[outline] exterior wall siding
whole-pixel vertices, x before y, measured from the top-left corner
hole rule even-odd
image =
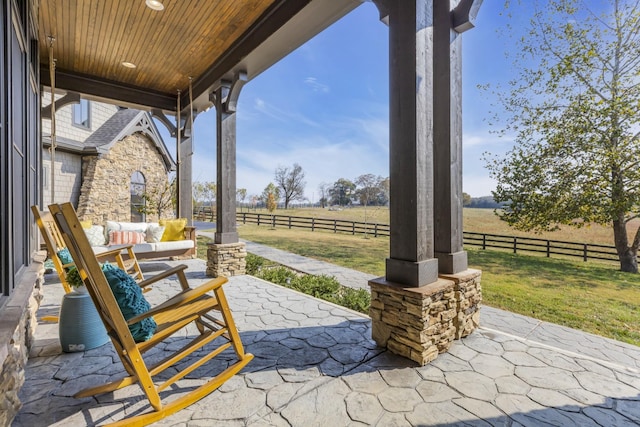
[[[55,152],[55,171],[56,175],[55,180],[56,202],[70,201],[77,209],[82,182],[82,157],[76,154],[59,151]],[[43,169],[44,173],[43,180],[43,206],[45,207],[51,204],[51,177],[50,172],[51,162],[49,150],[43,150]]]
[[[85,140],[96,130],[100,127],[114,114],[118,111],[118,107],[107,103],[90,102],[91,109],[90,114],[90,119],[91,129],[85,129],[72,125],[72,114],[73,104],[64,106],[56,111],[56,136],[80,142]],[[42,119],[42,131],[43,135],[51,135],[51,119]],[[50,105],[50,93],[44,93],[42,97],[43,106]],[[56,99],[60,99],[63,95],[56,95]]]

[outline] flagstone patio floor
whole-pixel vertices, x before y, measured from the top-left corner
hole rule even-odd
[[[450,350],[423,368],[376,346],[371,337],[369,317],[249,276],[232,277],[224,288],[247,351],[256,358],[242,371],[209,396],[154,425],[171,426],[326,426],[640,426],[640,348],[586,333],[488,307],[481,308],[481,327],[472,335],[454,343]],[[137,384],[115,392],[76,400],[72,395],[87,386],[123,376],[124,370],[110,343],[85,352],[61,353],[56,323],[39,322],[26,373],[26,380],[20,395],[23,406],[13,424],[17,427],[102,425],[151,409]],[[54,273],[46,275],[45,295],[38,317],[57,314],[64,293]],[[189,264],[188,277],[196,284],[206,281],[204,260],[144,262],[145,275],[181,263]],[[163,394],[169,401],[223,368],[224,363],[211,362]],[[166,280],[144,295],[152,302],[161,300],[179,288],[176,280]]]

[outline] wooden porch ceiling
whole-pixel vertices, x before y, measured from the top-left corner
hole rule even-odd
[[[223,79],[231,78],[239,70],[246,71],[249,79],[255,76],[360,4],[361,0],[202,0],[163,0],[164,10],[156,12],[145,5],[145,0],[40,0],[38,25],[42,84],[49,87],[49,35],[54,36],[53,52],[56,63],[56,87],[62,90],[79,92],[94,98],[107,99],[123,104],[169,112],[175,111],[177,89],[182,91],[182,106],[187,105],[189,77],[193,77],[194,96],[198,108],[203,109],[210,106],[208,93]],[[136,68],[126,68],[122,62],[134,63]]]

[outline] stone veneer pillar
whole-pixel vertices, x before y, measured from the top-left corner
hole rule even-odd
[[[441,275],[436,282],[420,287],[407,287],[389,282],[382,277],[369,281],[371,292],[370,316],[372,320],[372,337],[379,346],[386,347],[392,352],[424,365],[434,360],[438,354],[448,350],[454,339],[459,339],[472,333],[479,325],[481,294],[480,278],[482,273],[478,270],[469,269],[457,274]]]
[[[216,243],[209,243],[207,251],[207,264],[206,275],[212,277],[218,277],[222,276],[227,277],[246,274],[246,245],[242,242],[235,243],[220,244]]]

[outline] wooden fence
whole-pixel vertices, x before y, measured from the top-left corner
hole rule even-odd
[[[547,257],[558,256],[580,258],[584,261],[595,260],[618,261],[617,253],[614,246],[540,239],[536,238],[489,234],[470,232],[463,232],[463,244],[468,247],[479,247],[483,249],[495,249],[512,251],[514,253],[532,253],[543,254]],[[305,229],[313,231],[319,230],[344,233],[355,235],[369,235],[374,237],[389,236],[390,230],[388,224],[367,223],[335,219],[315,218],[245,212],[237,212],[237,222],[244,224],[254,224],[274,227],[295,228]],[[210,212],[193,213],[196,220],[206,220],[214,222],[214,215]]]

